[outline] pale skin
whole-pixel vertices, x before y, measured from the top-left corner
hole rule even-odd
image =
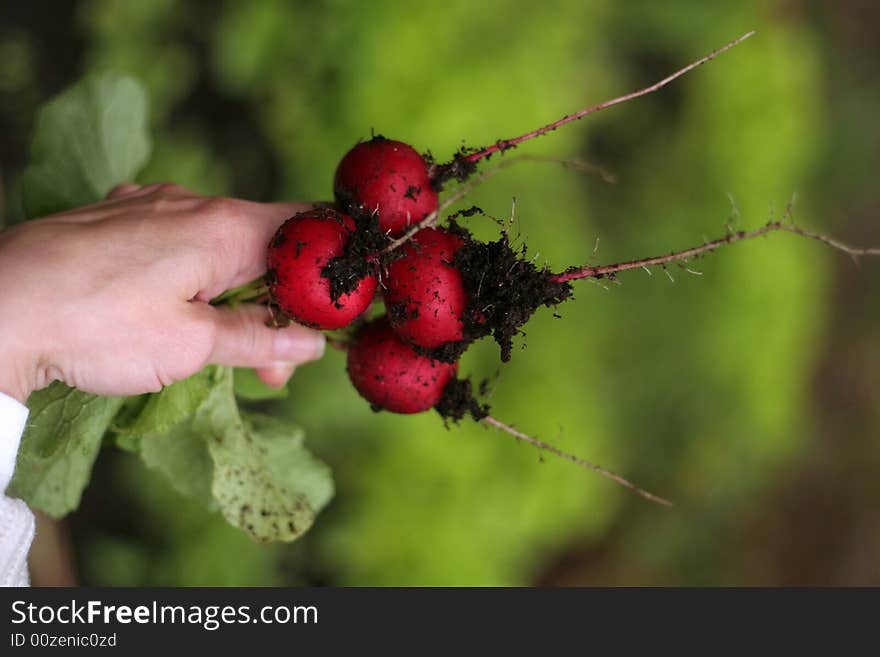
[[[322,357],[325,341],[321,333],[296,325],[278,329],[267,327],[268,311],[265,306],[244,304],[234,310],[211,306],[207,301],[226,290],[243,284],[265,273],[265,248],[279,225],[296,213],[314,207],[309,203],[260,203],[228,198],[202,196],[171,183],[143,186],[125,184],[114,189],[103,202],[20,224],[0,233],[0,391],[24,403],[30,394],[57,379],[87,392],[104,395],[128,395],[153,392],[193,374],[209,364],[249,367],[269,386],[282,387],[298,365]]]

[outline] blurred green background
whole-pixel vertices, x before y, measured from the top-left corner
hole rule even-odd
[[[535,315],[511,363],[500,368],[494,344],[478,344],[465,356],[463,371],[491,380],[494,415],[615,471],[678,503],[672,511],[650,504],[608,481],[471,422],[447,430],[434,412],[412,417],[373,414],[348,384],[339,352],[297,372],[286,399],[260,405],[305,427],[311,448],[334,467],[338,494],[305,538],[292,545],[260,546],[184,499],[127,453],[105,450],[79,511],[69,521],[79,579],[88,584],[236,585],[435,585],[880,584],[880,264],[861,262],[788,234],[731,247],[695,264],[702,277],[672,267],[673,279],[636,270],[609,287],[582,282],[558,320],[546,309]],[[135,74],[150,89],[155,151],[141,181],[173,180],[206,194],[232,194],[256,200],[329,199],[335,163],[350,146],[374,130],[445,158],[462,144],[479,145],[527,131],[576,109],[644,86],[752,28],[758,36],[656,94],[594,116],[522,147],[518,152],[586,160],[614,172],[617,184],[553,164],[526,162],[501,172],[467,199],[497,217],[508,217],[515,196],[517,237],[555,269],[592,259],[603,263],[666,252],[723,234],[727,220],[747,229],[781,214],[794,192],[799,223],[860,245],[880,244],[876,179],[880,155],[880,4],[864,2],[696,2],[519,1],[373,2],[254,0],[247,2],[85,0],[65,2],[4,2],[0,27],[0,117],[4,216],[17,216],[16,178],[26,160],[35,107],[90,70]],[[474,217],[468,225],[483,237],[498,233],[490,221]]]

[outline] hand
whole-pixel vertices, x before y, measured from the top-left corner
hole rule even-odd
[[[211,306],[207,301],[225,290],[241,285],[265,273],[266,246],[279,225],[293,214],[311,208],[312,204],[251,202],[227,198],[203,197],[176,185],[163,184],[141,187],[128,183],[113,190],[103,202],[18,225],[0,234],[0,391],[24,402],[31,392],[57,380],[95,394],[126,395],[160,391],[162,387],[192,375],[209,363],[256,368],[261,379],[271,386],[283,386],[297,364],[320,358],[324,349],[324,335],[296,325],[281,329],[267,328],[268,311],[264,306],[243,305],[234,310]]]

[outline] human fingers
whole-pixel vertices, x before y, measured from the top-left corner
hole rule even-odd
[[[295,372],[296,365],[288,363],[277,363],[271,366],[254,368],[259,379],[268,386],[274,388],[281,388],[286,384]]]
[[[109,193],[106,195],[106,199],[110,200],[122,198],[128,196],[141,189],[142,186],[131,182],[124,182],[111,189]]]
[[[316,203],[263,203],[245,202],[245,211],[248,216],[247,246],[242,245],[244,257],[242,270],[233,282],[231,287],[243,284],[263,274],[266,268],[266,253],[269,243],[280,225],[296,214],[310,210],[316,207]]]
[[[214,198],[207,201],[208,214],[197,216],[195,226],[204,236],[210,233],[211,237],[200,241],[208,265],[207,278],[203,283],[196,298],[202,301],[210,300],[224,291],[248,283],[265,273],[267,249],[273,235],[284,221],[298,213],[314,208],[315,203],[260,203],[236,199]]]
[[[88,223],[102,220],[118,215],[122,212],[130,214],[133,209],[132,204],[146,197],[161,197],[169,199],[198,199],[198,195],[186,188],[172,183],[156,183],[142,186],[127,182],[114,187],[103,200],[87,205],[56,213],[39,220],[43,222],[78,223]]]
[[[272,368],[282,363],[289,367],[319,359],[324,354],[325,340],[323,334],[295,324],[282,328],[267,327],[268,311],[264,306],[249,304],[240,306],[235,309],[213,307],[202,303],[206,321],[213,322],[214,340],[210,362],[223,365],[259,368]],[[276,371],[274,381],[278,381],[281,377]]]

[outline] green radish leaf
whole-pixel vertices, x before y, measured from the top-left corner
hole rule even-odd
[[[262,461],[273,480],[290,490],[294,490],[305,497],[310,507],[316,512],[322,510],[333,497],[334,487],[329,467],[312,455],[304,445],[304,431],[298,427],[292,429],[288,424],[268,415],[248,413],[244,415],[245,423],[255,444],[255,449],[261,453]]]
[[[116,185],[127,180],[132,180],[147,160],[151,149],[147,123],[147,97],[143,88],[135,79],[109,74],[88,77],[63,92],[44,106],[38,115],[31,150],[31,162],[23,173],[22,184],[23,201],[27,215],[32,218],[81,206],[100,200]]]
[[[138,451],[146,465],[163,473],[174,489],[181,493],[195,498],[210,508],[215,506],[211,493],[212,463],[204,437],[195,429],[194,424],[198,411],[207,400],[218,380],[219,373],[217,367],[206,367],[195,375],[166,387],[161,392],[149,395],[146,403],[136,418],[127,425],[117,429],[117,444],[126,449]]]
[[[197,415],[193,428],[205,435],[214,466],[212,486],[213,495],[227,521],[246,532],[255,540],[262,542],[295,540],[311,526],[316,515],[329,501],[334,491],[329,468],[310,453],[303,445],[303,433],[268,417],[241,415],[235,402],[232,369],[218,368],[222,377]]]
[[[105,437],[105,442],[110,442],[123,449],[136,452],[138,448],[139,438],[129,430],[146,407],[154,394],[144,394],[126,397],[108,429],[108,433]]]
[[[194,428],[191,420],[178,425],[163,433],[152,433],[141,436],[139,441],[139,452],[145,464],[165,475],[173,488],[182,494],[196,499],[210,509],[216,507],[211,490],[213,471],[213,463],[205,439]]]
[[[247,401],[261,401],[286,398],[288,395],[288,389],[285,385],[280,388],[272,388],[261,381],[256,374],[253,369],[245,368],[236,368],[234,371],[234,387],[236,396]]]
[[[90,478],[92,468],[104,434],[123,402],[120,397],[97,397],[55,382],[48,387],[31,395],[27,404],[30,410],[28,424],[22,440],[14,476],[10,488],[12,495],[23,499],[31,506],[42,510],[53,517],[63,516],[78,506],[82,493]]]
[[[163,433],[193,417],[209,396],[216,381],[217,372],[215,367],[207,367],[190,377],[167,386],[158,393],[150,394],[143,409],[134,421],[120,430],[120,434],[129,436],[136,440],[139,435]]]

